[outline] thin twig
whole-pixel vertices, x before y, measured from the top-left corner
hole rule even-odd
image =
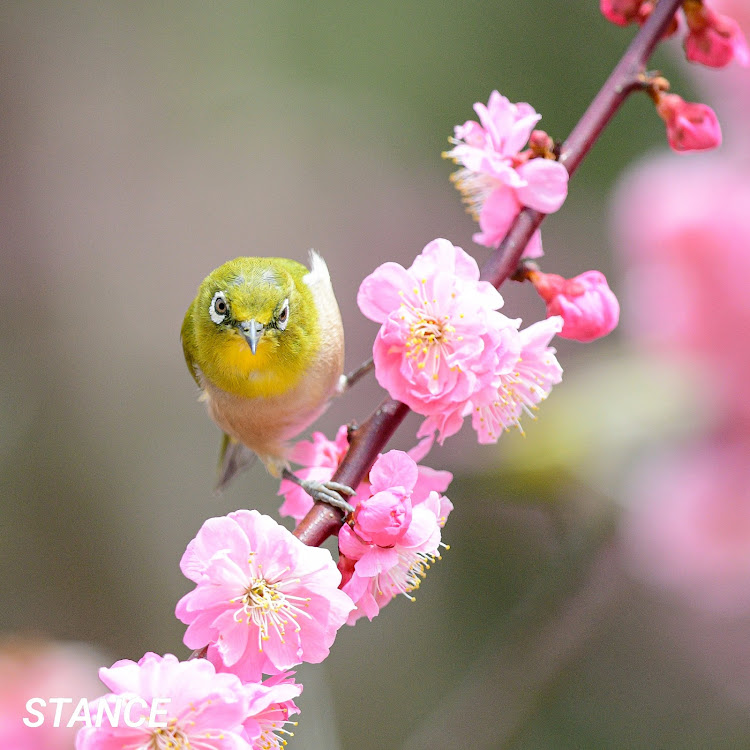
[[[361,379],[374,370],[374,362],[371,356],[360,365],[349,373],[341,377],[338,388],[338,393],[343,394],[356,384]]]

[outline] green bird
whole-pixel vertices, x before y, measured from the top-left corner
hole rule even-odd
[[[344,335],[340,314],[326,264],[316,252],[310,251],[308,267],[287,258],[239,257],[218,267],[204,279],[184,318],[181,336],[186,363],[201,392],[211,418],[224,432],[217,489],[221,489],[257,456],[273,476],[292,479],[314,497],[348,511],[352,510],[341,494],[355,494],[349,487],[335,483],[302,482],[289,471],[289,441],[311,424],[325,409],[333,395],[343,390]]]

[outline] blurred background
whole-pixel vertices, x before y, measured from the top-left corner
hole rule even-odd
[[[237,255],[281,255],[303,260],[312,246],[328,261],[344,318],[349,369],[367,357],[377,328],[358,313],[355,300],[359,281],[387,259],[407,264],[434,237],[446,237],[482,261],[488,251],[471,243],[475,227],[448,179],[452,166],[440,158],[450,134],[495,87],[513,101],[529,101],[543,116],[540,126],[562,140],[580,116],[635,32],[606,23],[595,0],[539,0],[445,4],[415,0],[293,2],[47,2],[8,0],[0,10],[0,319],[0,745],[11,750],[70,750],[73,738],[62,730],[22,738],[15,730],[31,695],[99,695],[96,667],[152,651],[188,657],[173,605],[191,586],[177,567],[185,546],[206,518],[249,506],[278,516],[277,485],[257,465],[220,498],[211,494],[220,434],[204,413],[178,343],[182,317],[205,274]],[[451,548],[432,569],[413,604],[398,598],[377,618],[340,631],[328,661],[299,669],[301,718],[289,750],[452,747],[555,750],[592,748],[750,748],[750,399],[747,392],[750,264],[749,72],[741,68],[705,72],[683,62],[679,42],[671,39],[652,60],[684,98],[714,105],[724,126],[725,144],[704,157],[672,154],[648,97],[631,98],[574,178],[565,207],[544,223],[544,270],[571,276],[594,267],[605,271],[623,306],[622,325],[610,338],[584,346],[559,340],[557,352],[566,376],[524,431],[505,434],[496,446],[478,446],[470,427],[422,462],[456,474],[448,494],[457,506],[443,534]],[[365,418],[382,396],[372,378],[332,406],[316,426],[332,438],[339,424]],[[545,310],[530,286],[504,286],[505,313],[533,323]],[[418,420],[411,418],[399,430],[392,447],[413,446]],[[746,2],[723,0],[720,7],[750,26]]]

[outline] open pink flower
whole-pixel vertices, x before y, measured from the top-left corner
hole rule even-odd
[[[440,420],[441,439],[456,432],[461,423],[461,413],[471,397],[493,379],[500,360],[516,361],[520,347],[517,329],[518,324],[496,311],[502,304],[502,298],[493,286],[479,280],[479,269],[473,258],[443,238],[428,244],[408,270],[393,262],[383,264],[362,282],[357,298],[360,309],[366,317],[382,324],[373,347],[376,378],[392,397],[405,403],[417,413]]]
[[[536,158],[532,150],[521,151],[541,117],[528,103],[514,104],[494,90],[487,104],[477,103],[473,106],[481,122],[469,121],[455,128],[452,149],[443,155],[453,160],[461,167],[452,177],[474,217],[479,221],[481,232],[473,236],[476,242],[489,246],[497,246],[506,234],[509,226],[524,206],[546,213],[557,212],[567,196],[568,173],[564,166],[553,159]],[[537,231],[525,250],[525,257],[538,257],[541,253],[541,239]]]
[[[551,338],[562,330],[563,322],[559,316],[553,316],[535,323],[520,332],[522,346],[519,358],[514,367],[501,375],[499,386],[494,389],[487,389],[473,401],[471,410],[473,427],[477,431],[479,443],[495,443],[503,431],[516,426],[522,431],[520,419],[524,413],[535,419],[533,412],[539,403],[549,395],[552,387],[562,380],[562,370],[555,356],[555,349],[549,346]]]
[[[566,338],[584,342],[590,342],[611,332],[617,325],[619,318],[619,303],[607,283],[605,276],[599,271],[591,270],[570,279],[554,274],[531,272],[529,277],[537,291],[547,305],[547,316],[560,315],[565,323],[559,334],[562,338]]]
[[[612,214],[617,219],[616,234],[626,272],[624,273],[628,332],[635,342],[659,359],[675,362],[698,381],[701,399],[717,420],[733,426],[750,423],[750,392],[747,386],[747,374],[750,369],[750,348],[743,344],[742,332],[750,329],[750,310],[746,281],[750,276],[750,212],[750,184],[743,164],[717,158],[677,161],[669,155],[638,165],[619,189]]]
[[[727,66],[733,59],[746,68],[750,63],[750,51],[745,37],[738,23],[731,17],[717,13],[704,4],[686,5],[686,15],[689,31],[684,43],[685,51],[687,59],[710,67],[719,68]]]
[[[641,470],[633,484],[622,529],[625,550],[633,572],[651,583],[676,593],[698,608],[733,614],[750,612],[750,467],[748,456],[750,447],[744,440],[734,443],[714,439],[661,459],[652,466]]]
[[[79,643],[69,643],[50,641],[37,637],[5,634],[0,638],[0,748],[11,750],[70,750],[74,745],[76,732],[83,725],[77,722],[70,728],[66,726],[76,710],[79,699],[93,699],[102,693],[102,686],[95,674],[101,662],[100,656],[94,649]],[[47,701],[46,707],[35,706],[43,714],[44,720],[39,726],[28,727],[23,722],[22,717],[36,718],[27,710],[26,703],[31,697],[39,697]],[[73,703],[62,705],[60,724],[55,727],[54,718],[58,706],[49,701],[49,697],[74,697]]]
[[[271,518],[255,511],[239,510],[226,516],[207,520],[189,544],[181,562],[182,572],[198,585],[178,602],[176,612],[178,618],[189,626],[184,637],[185,644],[194,650],[208,645],[211,658],[218,658],[243,680],[257,681],[262,673],[276,674],[304,661],[318,663],[327,656],[338,629],[345,621],[353,605],[347,596],[337,589],[341,577],[328,551],[305,545]]]
[[[391,451],[378,458],[370,473],[373,495],[360,503],[354,515],[354,527],[344,526],[339,533],[340,567],[346,572],[343,588],[358,606],[348,619],[349,625],[365,614],[370,620],[398,593],[407,595],[418,587],[429,563],[437,559],[441,540],[441,529],[453,505],[434,490],[418,501],[413,497],[419,480],[417,465],[407,454],[400,451]]]
[[[243,738],[244,722],[248,714],[249,700],[241,680],[233,674],[218,674],[212,664],[203,658],[181,662],[171,654],[163,656],[148,652],[137,663],[129,660],[118,661],[110,668],[102,668],[99,673],[102,681],[112,692],[91,704],[92,721],[99,710],[100,701],[108,704],[110,713],[103,712],[101,726],[82,727],[76,738],[76,750],[114,750],[118,748],[211,748],[215,750],[251,750],[251,745]],[[117,696],[139,697],[144,703],[135,703],[128,717],[134,724],[142,720],[141,726],[129,727],[121,715],[112,727],[108,715],[115,715]],[[166,723],[165,727],[148,727],[153,707],[155,722]]]
[[[710,106],[699,103],[685,102],[680,96],[673,94],[662,94],[657,105],[657,112],[666,124],[668,141],[671,148],[678,152],[684,152],[714,149],[721,145],[722,139],[721,128],[717,117]]]

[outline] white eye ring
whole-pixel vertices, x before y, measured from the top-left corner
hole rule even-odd
[[[227,315],[228,307],[224,293],[221,291],[217,291],[213,297],[209,309],[209,314],[213,322],[218,325],[224,321]]]
[[[286,329],[288,323],[289,317],[289,300],[285,299],[281,310],[277,318],[277,327],[282,331]]]

